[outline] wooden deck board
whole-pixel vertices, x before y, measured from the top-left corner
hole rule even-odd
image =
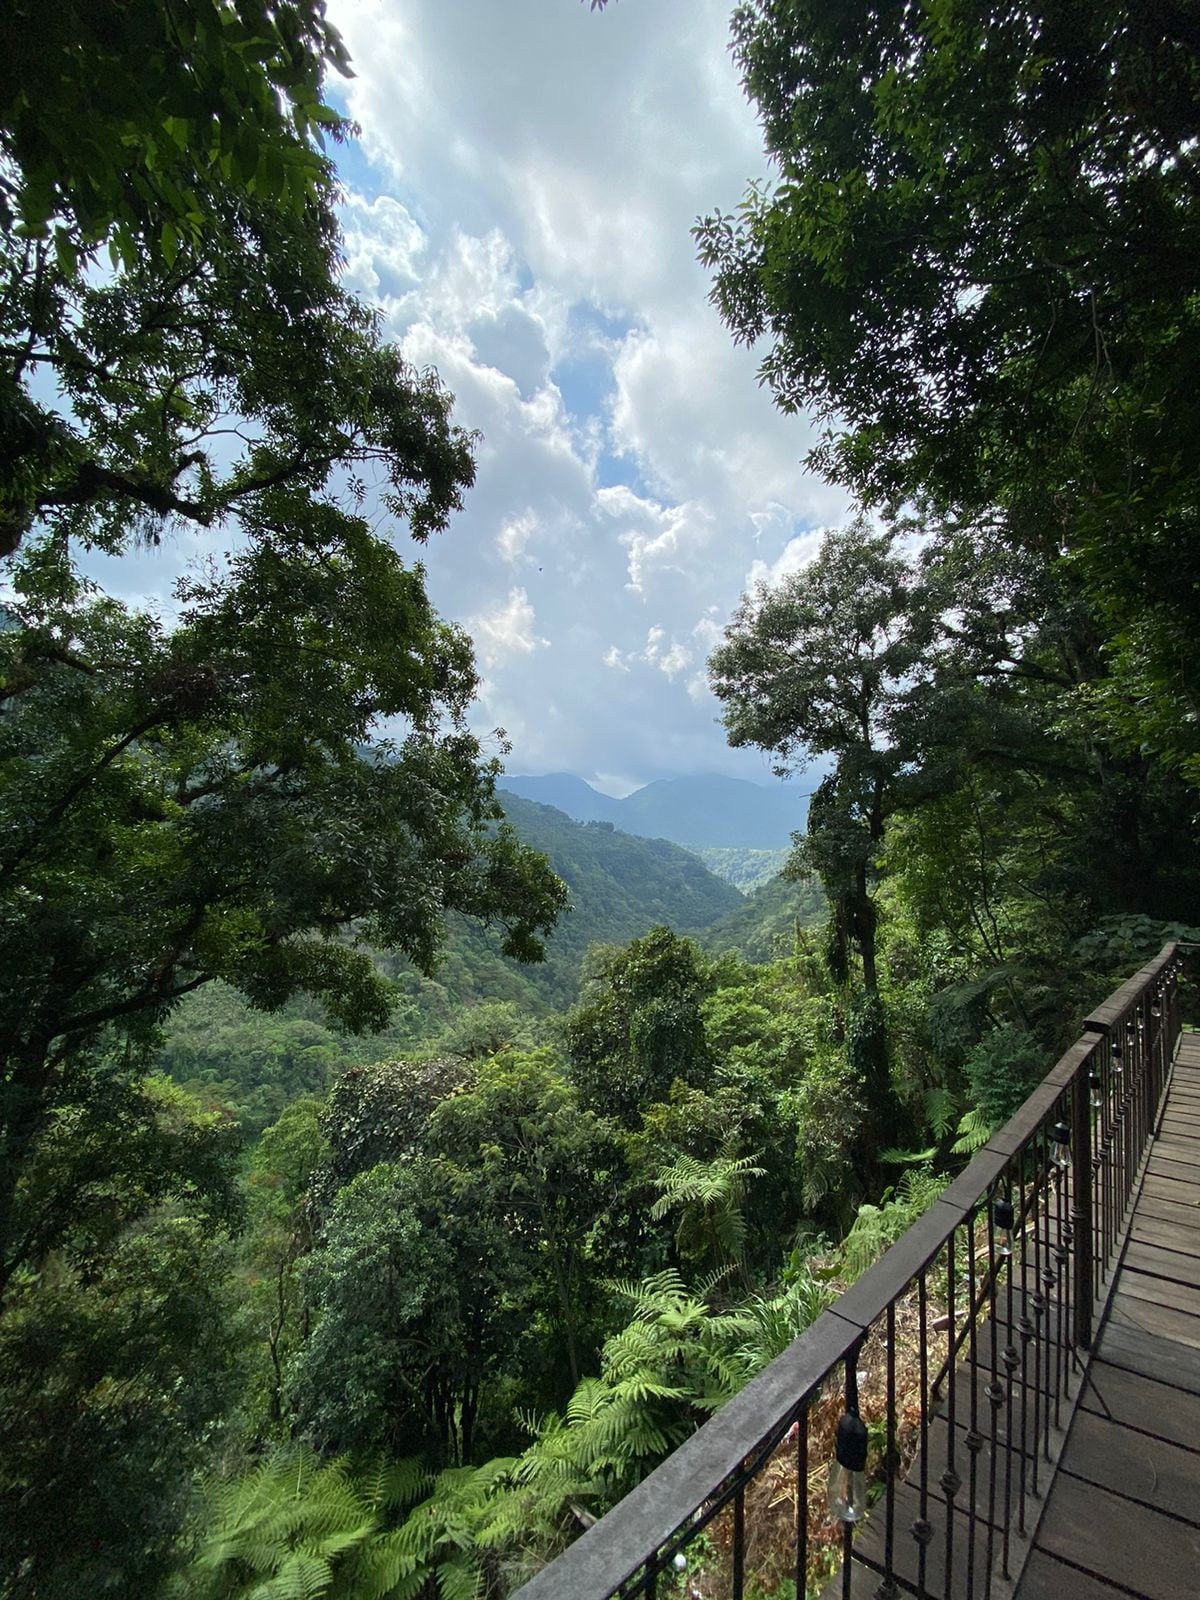
[[[1130,1329],[1156,1336],[1200,1352],[1200,1320],[1191,1311],[1178,1309],[1175,1305],[1154,1302],[1126,1292],[1123,1280],[1119,1280],[1110,1310],[1110,1327]],[[1200,1367],[1200,1356],[1194,1354],[1191,1359]]]
[[[1051,1490],[1035,1546],[1147,1600],[1186,1600],[1195,1595],[1200,1563],[1200,1529],[1060,1470]],[[1016,1592],[1025,1600],[1023,1584]]]
[[[1197,1493],[1200,1456],[1178,1445],[1134,1431],[1089,1411],[1076,1416],[1072,1427],[1069,1465],[1061,1465],[1059,1470],[1176,1517],[1195,1523],[1200,1515],[1200,1497]]]
[[[1124,1267],[1127,1275],[1144,1274],[1200,1288],[1200,1257],[1149,1241],[1135,1235],[1131,1239],[1126,1252]]]
[[[1200,1363],[1194,1349],[1177,1345],[1171,1339],[1157,1336],[1135,1328],[1110,1324],[1105,1330],[1098,1352],[1110,1365],[1165,1383],[1193,1395],[1200,1395]]]
[[[1020,1592],[1022,1600],[1104,1600],[1104,1596],[1122,1596],[1124,1600],[1128,1600],[1127,1592],[1105,1583],[1092,1573],[1084,1572],[1055,1557],[1035,1549],[1024,1574]]]
[[[1134,1216],[1130,1239],[1136,1243],[1161,1248],[1177,1256],[1200,1258],[1200,1230],[1148,1215],[1139,1210]]]
[[[1080,1404],[1083,1410],[1109,1419],[1121,1425],[1190,1449],[1196,1454],[1196,1470],[1200,1474],[1200,1396],[1096,1359],[1090,1367]]]
[[[1150,1147],[1122,1253],[1103,1274],[1112,1287],[1086,1375],[1071,1366],[1072,1354],[1059,1348],[1059,1295],[1074,1292],[1070,1284],[1045,1285],[1038,1269],[1053,1262],[1060,1196],[1050,1196],[1030,1225],[1023,1264],[1015,1262],[1010,1304],[1007,1287],[978,1333],[974,1368],[966,1354],[958,1371],[955,1427],[952,1433],[944,1409],[929,1425],[925,1462],[927,1489],[923,1519],[916,1465],[894,1492],[893,1573],[902,1595],[924,1594],[935,1600],[967,1600],[969,1551],[973,1551],[972,1593],[984,1600],[989,1544],[998,1564],[1006,1486],[1015,1529],[1021,1478],[1025,1478],[1031,1544],[1014,1600],[1099,1600],[1118,1595],[1137,1600],[1200,1600],[1200,1034],[1183,1040],[1158,1138]],[[857,1533],[850,1591],[855,1600],[874,1600],[879,1593],[885,1550],[884,1502]],[[1056,1468],[1049,1465],[1046,1414],[1069,1366],[1069,1390],[1080,1394]],[[952,1556],[947,1569],[945,1541],[949,1507],[942,1483],[952,1443],[955,1477]],[[933,1529],[922,1576],[913,1528],[924,1519]],[[979,1436],[973,1495],[968,1445],[972,1394]],[[1024,1357],[1009,1379],[1002,1362],[1008,1344]],[[994,1410],[987,1392],[996,1379],[1004,1393]],[[825,1591],[832,1597],[842,1594],[840,1577]],[[1032,1493],[1035,1455],[1041,1498]],[[992,1328],[997,1344],[996,1372],[992,1373]],[[1034,1294],[1049,1299],[1039,1315]],[[1071,1407],[1062,1399],[1064,1426]]]
[[[1151,1600],[1185,1600],[1200,1593],[1200,1038],[1184,1036],[1162,1123],[1162,1136],[1151,1147],[1107,1315],[1027,1567],[1017,1591],[1020,1600],[1074,1600],[1078,1596],[1123,1593]]]

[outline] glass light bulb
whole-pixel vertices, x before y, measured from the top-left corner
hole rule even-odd
[[[828,1483],[828,1507],[831,1518],[846,1524],[856,1524],[866,1516],[866,1473],[844,1467],[835,1459],[831,1466]]]
[[[1002,1194],[993,1201],[993,1219],[997,1234],[997,1256],[1003,1259],[1011,1259],[1013,1252],[1013,1235],[1016,1219],[1012,1199]]]
[[[1061,1171],[1065,1171],[1071,1165],[1070,1142],[1070,1130],[1066,1121],[1058,1120],[1051,1130],[1051,1161],[1053,1166]]]

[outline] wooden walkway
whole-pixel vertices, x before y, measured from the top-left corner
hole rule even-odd
[[[1110,1596],[1134,1596],[1141,1600],[1192,1600],[1200,1595],[1200,1034],[1183,1034],[1158,1141],[1153,1145],[1104,1322],[1017,1594],[1017,1600],[1104,1600]]]

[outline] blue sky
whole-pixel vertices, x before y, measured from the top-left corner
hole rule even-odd
[[[573,771],[616,793],[659,777],[719,771],[769,782],[766,758],[726,748],[704,663],[745,587],[796,569],[815,551],[821,528],[846,519],[845,500],[802,467],[813,429],[777,413],[757,381],[754,353],[736,349],[710,305],[689,229],[699,213],[735,207],[749,178],[764,172],[758,133],[727,54],[728,0],[617,0],[596,14],[578,0],[330,0],[330,15],[347,40],[356,76],[330,88],[361,127],[361,140],[335,151],[345,192],[343,214],[348,284],[379,307],[386,333],[417,367],[435,366],[456,397],[456,419],[481,433],[477,485],[450,530],[419,553],[436,605],[473,634],[484,681],[475,721],[479,732],[507,729],[511,772]],[[145,563],[145,594],[166,594],[174,560]]]

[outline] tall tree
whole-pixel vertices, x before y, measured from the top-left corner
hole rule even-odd
[[[9,1600],[67,1600],[82,1592],[126,1596],[153,1593],[171,1564],[179,1525],[187,1509],[192,1474],[212,1450],[220,1417],[237,1392],[236,1345],[231,1306],[229,1228],[236,1220],[236,1130],[225,1116],[204,1110],[163,1079],[140,1084],[117,1065],[93,1072],[89,1095],[77,1086],[75,1103],[54,1114],[18,1190],[16,1217],[26,1266],[8,1286],[0,1326],[0,1592]]]
[[[432,612],[422,580],[366,515],[367,474],[384,508],[419,541],[444,527],[473,476],[471,449],[435,376],[411,372],[365,310],[339,288],[331,174],[306,139],[323,54],[341,60],[319,7],[189,4],[163,11],[143,0],[113,20],[108,48],[121,58],[99,118],[53,191],[72,248],[57,249],[35,214],[53,116],[17,92],[2,128],[16,195],[4,235],[0,289],[0,387],[8,420],[0,492],[11,557],[0,641],[0,974],[0,1286],[13,1268],[12,1193],[41,1129],[106,1027],[147,1034],[180,995],[219,975],[268,1008],[306,989],[348,1027],[380,1025],[391,991],[355,942],[362,935],[430,967],[447,909],[502,922],[510,953],[532,957],[564,894],[548,868],[499,823],[490,764],[465,723],[477,681],[467,638]],[[183,529],[208,543],[203,561],[179,587],[174,626],[102,596],[79,573],[87,549],[119,554]],[[247,139],[248,177],[201,109],[246,85],[277,108]],[[97,25],[90,7],[56,13],[53,41],[72,68],[61,94],[86,93],[76,69]],[[137,258],[105,277],[88,266],[107,237],[138,240]],[[115,168],[144,145],[166,154],[131,197]],[[202,226],[165,235],[177,197],[198,207]],[[191,95],[200,110],[180,127],[175,97]]]
[[[702,957],[694,944],[664,927],[656,927],[621,950],[598,950],[584,1002],[570,1015],[567,1039],[571,1078],[585,1107],[635,1128],[645,1107],[666,1098],[675,1079],[698,1086],[710,1081],[711,1061],[705,1040],[701,1004],[708,988]]]
[[[762,122],[775,177],[751,190],[740,217],[710,216],[697,229],[702,255],[715,271],[714,298],[737,338],[768,343],[762,371],[785,409],[816,409],[828,426],[813,460],[864,499],[894,508],[913,497],[962,526],[1000,526],[1017,546],[1078,565],[1103,620],[1112,668],[1103,701],[1111,727],[1135,748],[1144,744],[1200,776],[1195,654],[1188,646],[1200,585],[1194,439],[1200,196],[1195,147],[1200,128],[1200,35],[1191,5],[1049,0],[1014,10],[983,0],[941,0],[917,7],[870,0],[747,0],[734,13],[734,50]]]
[[[153,1213],[181,1205],[163,1141],[110,1139],[163,1019],[181,996],[219,976],[263,1009],[306,991],[346,1028],[381,1026],[394,992],[365,951],[365,940],[431,968],[447,911],[500,924],[508,953],[534,959],[565,894],[549,868],[505,827],[492,793],[496,770],[466,724],[477,681],[468,638],[433,613],[420,568],[400,558],[397,534],[421,541],[444,529],[473,478],[472,446],[435,375],[411,371],[368,313],[340,288],[334,178],[319,136],[343,122],[321,99],[323,71],[347,62],[320,0],[132,0],[116,8],[70,0],[44,11],[18,0],[0,17],[0,49],[10,70],[0,91],[0,775],[0,1336],[27,1355],[29,1393],[46,1388],[45,1427],[16,1434],[5,1482],[36,1484],[55,1451],[70,1453],[69,1500],[103,1479],[120,1433],[131,1457],[162,1462],[160,1507],[136,1515],[173,1523],[179,1435],[207,1425],[220,1340],[202,1220],[189,1230]],[[59,1282],[97,1196],[85,1163],[62,1165],[62,1129],[91,1128],[111,1192],[153,1196],[143,1234],[100,1233],[80,1282],[31,1297],[30,1274]],[[95,555],[126,556],[185,534],[197,558],[160,615],[104,595],[82,569]],[[26,1556],[4,1540],[31,1592],[50,1593],[51,1548]],[[179,1337],[154,1309],[172,1281],[188,1290]],[[147,1592],[138,1558],[93,1585]],[[108,1394],[121,1396],[98,1427],[88,1407]]]
[[[813,758],[832,757],[832,768],[813,795],[798,865],[817,870],[829,899],[831,920],[829,950],[830,973],[848,990],[848,1044],[873,1114],[866,1134],[868,1142],[895,1122],[879,986],[875,890],[886,825],[898,802],[898,783],[913,753],[899,742],[900,718],[935,631],[928,600],[910,564],[894,552],[891,533],[874,533],[861,521],[843,532],[827,535],[814,562],[772,590],[764,586],[744,598],[710,664],[710,682],[722,704],[729,741],[736,746],[754,745],[774,754],[780,774],[802,768]],[[861,994],[856,996],[852,956],[861,964]]]

